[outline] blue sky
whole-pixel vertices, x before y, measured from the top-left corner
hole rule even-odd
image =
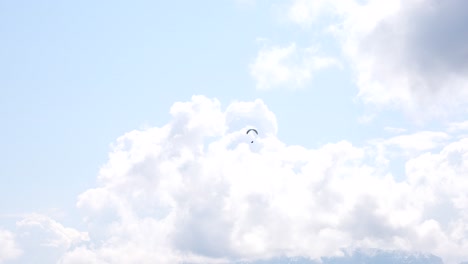
[[[70,263],[118,263],[119,251],[129,251],[127,263],[154,260],[170,263],[180,261],[217,262],[290,255],[314,258],[338,256],[343,248],[375,248],[435,254],[449,264],[468,260],[468,251],[465,197],[468,148],[463,138],[468,128],[466,121],[467,85],[465,3],[460,0],[441,2],[431,0],[415,1],[296,0],[274,1],[250,0],[227,0],[201,2],[175,1],[76,1],[0,1],[0,115],[2,122],[0,165],[0,232],[7,249],[0,252],[0,263],[24,263],[40,254],[45,262]],[[260,131],[259,141],[250,146],[242,131],[252,126]],[[154,241],[140,240],[140,235],[147,232],[159,238]],[[222,204],[211,201],[210,192],[221,196]],[[127,244],[113,241],[112,236],[131,241]],[[130,229],[148,222],[149,229]],[[258,212],[284,220],[276,222]],[[275,232],[279,226],[295,227]],[[369,225],[358,224],[364,217]],[[236,172],[247,176],[235,178]],[[322,241],[323,247],[311,242]]]

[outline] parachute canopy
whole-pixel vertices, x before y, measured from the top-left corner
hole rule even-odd
[[[253,128],[249,129],[248,129],[246,133],[248,136],[250,132],[250,134],[252,138],[251,144],[252,143],[254,142],[253,139],[255,137],[258,135],[258,131],[255,129],[251,129]]]
[[[248,129],[246,133],[246,134],[250,134],[248,133],[252,131],[255,132],[258,136],[258,131],[255,129]]]

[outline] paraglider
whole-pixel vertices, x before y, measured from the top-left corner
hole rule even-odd
[[[254,133],[257,135],[258,135],[258,131],[255,129],[251,129],[253,128],[249,129],[248,129],[246,133],[248,136],[249,132]],[[253,140],[252,139],[251,143],[255,142]],[[251,135],[253,135],[252,133]]]

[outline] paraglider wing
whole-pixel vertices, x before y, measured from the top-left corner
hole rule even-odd
[[[255,132],[258,136],[258,133],[256,129],[248,129],[246,133],[246,134],[250,134],[248,133],[252,131]]]
[[[249,132],[255,132],[256,135],[258,135],[258,131],[255,129],[248,129],[246,133],[247,134],[249,134]],[[255,142],[253,140],[252,139],[251,143]]]

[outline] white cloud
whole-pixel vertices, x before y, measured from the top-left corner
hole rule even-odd
[[[427,153],[415,159],[410,160],[406,166],[409,184],[416,186],[414,196],[422,195],[427,197],[424,214],[427,219],[419,228],[418,231],[421,236],[419,243],[421,246],[433,248],[433,253],[445,256],[447,263],[455,263],[460,261],[460,258],[466,258],[466,247],[468,243],[467,237],[468,231],[467,219],[468,215],[468,197],[466,193],[468,186],[468,180],[465,176],[468,171],[468,140],[464,139],[447,145],[440,153]]]
[[[433,150],[439,147],[444,145],[450,138],[448,134],[444,132],[426,131],[420,131],[415,133],[409,134],[404,134],[392,137],[387,139],[381,140],[370,140],[388,149],[393,148],[397,148],[397,152],[408,156],[412,156],[420,154],[423,152]]]
[[[44,246],[51,247],[68,249],[73,245],[77,244],[81,242],[89,240],[88,234],[85,232],[80,232],[72,228],[64,227],[63,225],[47,216],[39,214],[30,214],[23,219],[17,222],[17,226],[23,229],[30,228],[39,228],[47,234],[48,238],[41,244]]]
[[[448,131],[451,132],[464,132],[468,131],[468,121],[465,121],[461,122],[453,122],[448,125]]]
[[[324,11],[328,7],[330,7],[329,0],[318,0],[314,1],[306,0],[294,0],[289,8],[288,13],[288,18],[292,21],[302,26],[307,27],[311,25]]]
[[[447,264],[468,259],[468,224],[468,196],[466,192],[468,185],[468,140],[457,140],[443,132],[422,131],[373,141],[363,146],[356,146],[346,141],[327,144],[315,149],[287,145],[276,138],[277,124],[275,116],[261,100],[250,102],[234,102],[223,110],[219,102],[202,96],[194,96],[191,101],[175,103],[171,109],[172,120],[164,126],[132,131],[117,139],[106,163],[100,170],[97,187],[87,190],[80,195],[77,204],[84,216],[87,232],[81,232],[63,225],[44,215],[32,214],[17,222],[22,241],[30,241],[30,247],[24,247],[26,254],[42,253],[52,249],[58,251],[58,263],[224,263],[237,260],[300,255],[315,258],[342,255],[351,249],[364,248],[426,252],[443,257]],[[1,231],[0,241],[6,243],[0,252],[0,258],[14,258],[21,254],[11,232]],[[385,160],[396,155],[405,156],[405,177],[396,181]],[[258,128],[259,138],[252,145],[245,132],[248,127]]]
[[[343,44],[357,73],[360,96],[363,100],[375,104],[394,105],[419,114],[438,115],[454,109],[460,104],[465,104],[468,100],[467,86],[468,82],[467,74],[468,66],[461,61],[468,54],[464,44],[468,31],[464,30],[466,3],[462,1],[427,1],[394,1],[395,8],[387,9],[393,11],[380,14],[377,10],[384,10],[382,3],[387,1],[372,1],[349,14],[342,29]],[[364,12],[378,12],[378,18],[369,25],[361,28],[354,22],[366,16],[359,13]]]
[[[468,140],[455,141],[436,151],[438,139],[449,140],[444,134],[427,132],[388,139],[391,144],[424,152],[414,154],[406,164],[406,178],[397,182],[376,154],[376,145],[355,146],[346,141],[328,144],[316,149],[285,145],[276,138],[276,119],[260,99],[254,102],[234,102],[223,112],[218,101],[196,96],[189,102],[175,104],[171,110],[172,120],[168,125],[128,133],[118,139],[106,165],[101,169],[99,186],[80,195],[78,205],[86,217],[91,242],[71,248],[61,259],[61,263],[177,263],[181,262],[206,263],[221,263],[228,260],[250,259],[284,255],[301,255],[313,257],[340,255],[346,248],[367,248],[396,249],[427,252],[441,256],[449,263],[468,259],[468,242],[465,238],[468,233],[468,197],[465,193],[468,187],[468,182],[463,175],[468,173]],[[251,144],[245,133],[245,129],[252,126],[258,128],[260,135],[255,144]],[[390,155],[385,149],[380,155]]]
[[[407,131],[405,128],[398,127],[394,127],[386,126],[388,127],[384,127],[384,130],[390,133],[397,134],[403,133]]]
[[[276,87],[286,87],[290,89],[294,89],[302,87],[309,82],[316,71],[338,64],[335,59],[319,55],[316,48],[298,48],[294,42],[286,47],[272,46],[264,46],[259,52],[256,59],[250,66],[250,71],[257,83],[257,89],[266,90]]]
[[[22,250],[19,247],[16,241],[15,236],[12,232],[6,230],[0,229],[0,263],[5,263],[6,261],[13,260],[17,258],[22,254]]]
[[[335,0],[320,1],[294,0],[290,5],[288,15],[292,21],[302,26],[306,26],[314,21],[316,17],[324,13],[335,15],[338,22],[328,28],[337,36],[350,63],[355,72],[360,97],[364,102],[376,105],[401,108],[411,114],[424,117],[443,116],[455,111],[465,111],[459,106],[468,104],[468,64],[465,59],[468,55],[468,49],[465,44],[468,38],[466,9],[468,11],[468,2],[460,0],[441,1],[433,0],[418,0],[400,1],[370,0],[366,1],[350,0],[341,1]]]

